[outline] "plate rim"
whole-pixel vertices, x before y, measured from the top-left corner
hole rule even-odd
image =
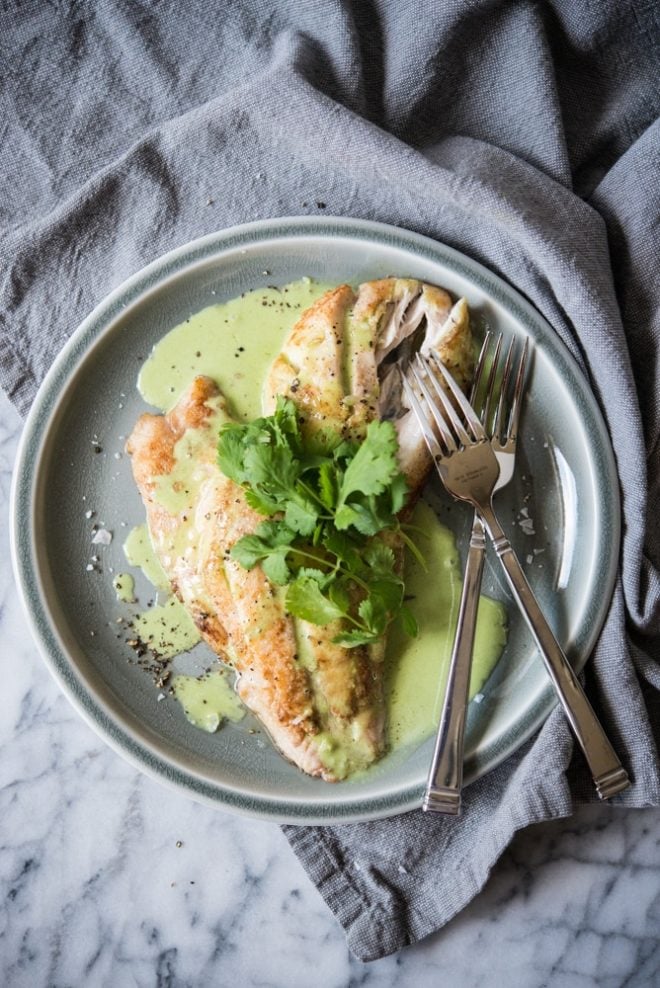
[[[410,230],[370,220],[336,217],[293,216],[255,221],[226,228],[177,246],[140,269],[107,294],[80,324],[57,355],[38,390],[22,430],[15,461],[10,496],[10,552],[19,594],[34,640],[50,673],[84,721],[116,752],[151,777],[192,799],[241,814],[281,823],[313,825],[373,820],[399,814],[421,807],[422,788],[414,784],[380,796],[362,796],[342,802],[309,803],[238,792],[220,783],[212,783],[167,761],[112,714],[102,699],[84,687],[84,680],[59,641],[48,608],[39,591],[39,578],[34,542],[34,502],[28,465],[38,468],[40,456],[67,385],[78,370],[81,362],[112,328],[118,317],[172,278],[184,276],[187,269],[257,243],[305,236],[364,240],[412,252],[447,267],[472,282],[514,316],[521,325],[534,327],[548,344],[553,365],[557,360],[585,383],[580,396],[590,411],[597,435],[590,435],[590,449],[608,483],[600,486],[599,511],[606,514],[612,536],[603,574],[604,589],[574,668],[579,671],[588,660],[604,624],[616,582],[621,536],[620,495],[614,454],[602,412],[575,358],[543,315],[514,287],[476,260],[446,244]],[[527,715],[523,734],[502,751],[495,751],[477,773],[466,768],[465,784],[489,772],[533,736],[558,702],[549,683]],[[29,516],[29,525],[20,522]]]

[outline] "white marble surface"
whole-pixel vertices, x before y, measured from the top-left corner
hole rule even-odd
[[[568,821],[540,826],[520,835],[497,866],[482,894],[442,932],[394,956],[365,965],[349,956],[341,929],[304,873],[277,826],[238,818],[190,801],[138,773],[101,742],[72,709],[46,671],[28,634],[11,571],[6,524],[0,538],[0,986],[15,988],[46,986],[257,986],[336,988],[355,985],[475,986],[603,988],[660,984],[660,810],[626,811],[594,806]],[[12,466],[21,422],[0,394],[0,494],[6,519]]]

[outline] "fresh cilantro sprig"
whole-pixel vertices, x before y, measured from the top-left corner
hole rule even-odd
[[[230,553],[247,571],[259,564],[272,584],[287,586],[285,605],[288,613],[321,626],[341,619],[345,628],[332,639],[348,648],[378,641],[393,618],[399,618],[409,634],[417,634],[414,618],[404,603],[404,584],[397,570],[395,556],[381,533],[398,532],[417,555],[415,547],[401,530],[397,515],[404,505],[409,490],[397,464],[397,435],[391,422],[372,421],[362,443],[348,442],[329,430],[306,440],[300,431],[297,408],[291,400],[279,397],[274,415],[245,424],[227,424],[221,428],[217,460],[222,471],[244,489],[247,503],[266,518],[254,532],[237,540]]]

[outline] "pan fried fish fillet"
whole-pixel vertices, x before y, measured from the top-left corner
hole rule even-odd
[[[385,746],[385,709],[383,693],[383,662],[385,643],[348,649],[331,641],[340,629],[339,622],[322,628],[285,613],[282,592],[271,585],[258,565],[248,573],[229,554],[234,544],[264,519],[246,504],[242,489],[222,474],[216,463],[218,429],[231,419],[224,398],[210,379],[198,376],[167,415],[144,414],[138,421],[127,443],[135,479],[145,505],[154,548],[176,594],[189,611],[201,633],[220,659],[236,668],[238,695],[260,720],[283,755],[307,773],[333,782],[369,765],[383,754]],[[401,466],[413,490],[423,483],[430,461],[403,401],[393,360],[406,350],[434,348],[464,383],[472,374],[472,347],[466,302],[453,304],[445,291],[410,279],[387,279],[364,283],[356,292],[346,284],[329,291],[304,313],[292,329],[265,381],[263,399],[266,415],[275,409],[277,394],[291,397],[299,406],[302,428],[310,433],[330,427],[351,438],[361,438],[372,418],[392,418],[399,434]],[[401,548],[390,533],[390,545],[400,556]]]
[[[454,306],[446,290],[411,279],[389,278],[363,283],[356,293],[346,284],[327,293],[305,312],[287,338],[266,379],[262,404],[267,415],[274,411],[278,394],[294,399],[303,417],[303,428],[310,433],[327,426],[341,430],[346,437],[361,439],[371,419],[393,419],[398,435],[400,465],[413,492],[424,482],[431,460],[411,411],[406,408],[394,358],[409,359],[411,353],[435,351],[464,389],[473,375],[474,359],[467,301],[461,298]]]
[[[245,704],[259,717],[284,754],[311,775],[324,773],[318,752],[317,729],[307,673],[296,659],[295,629],[286,616],[274,590],[259,567],[248,573],[226,554],[233,543],[256,528],[262,518],[247,505],[240,488],[222,474],[215,462],[218,429],[229,418],[223,398],[210,378],[197,377],[171,412],[164,416],[145,414],[139,418],[126,445],[131,458],[134,476],[144,502],[154,549],[171,583],[172,589],[188,610],[206,641],[222,660],[234,666],[239,674],[238,691]],[[193,470],[176,478],[177,464],[194,458]],[[171,486],[163,497],[161,479],[175,476]]]

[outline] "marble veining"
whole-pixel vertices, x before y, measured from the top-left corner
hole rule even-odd
[[[342,931],[305,874],[276,825],[237,817],[193,802],[140,774],[99,740],[74,711],[47,672],[27,631],[10,565],[6,524],[0,535],[0,986],[15,988],[46,986],[153,986],[171,988],[205,985],[259,986],[277,988],[453,984],[468,988],[485,985],[531,988],[549,985],[565,988],[640,986],[660,984],[660,810],[622,811],[603,806],[584,809],[571,820],[538,826],[518,836],[500,861],[483,893],[441,932],[396,955],[364,966],[348,953]],[[5,519],[20,420],[4,397],[0,396],[0,491]]]

